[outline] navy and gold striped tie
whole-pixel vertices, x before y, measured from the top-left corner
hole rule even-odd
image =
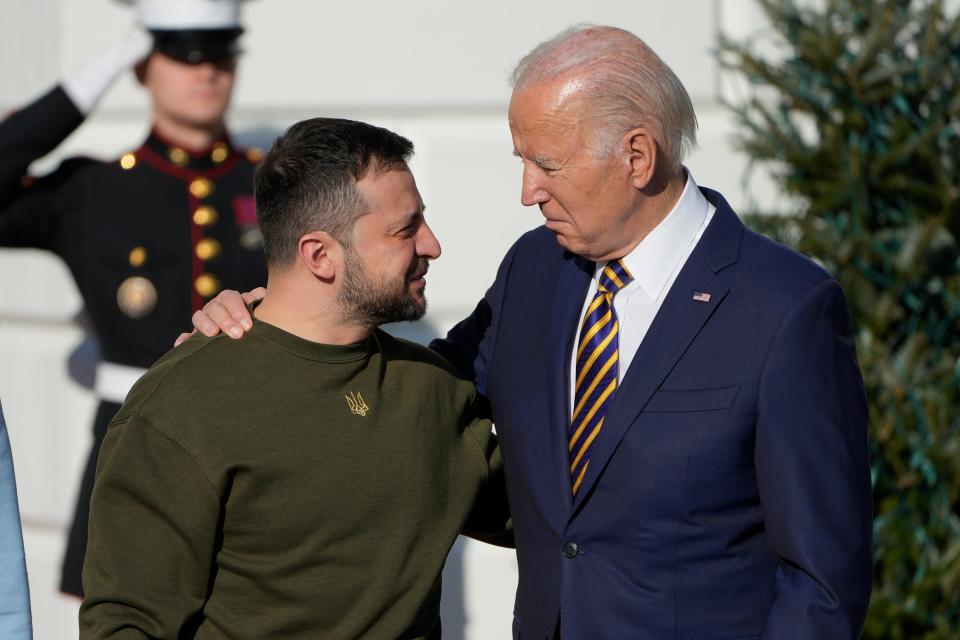
[[[634,279],[621,260],[616,260],[608,263],[601,273],[597,291],[586,312],[580,332],[576,362],[576,379],[574,387],[574,406],[569,434],[570,469],[573,495],[577,494],[587,470],[590,458],[590,449],[602,428],[606,409],[610,404],[617,385],[618,375],[618,321],[613,306],[613,296]]]

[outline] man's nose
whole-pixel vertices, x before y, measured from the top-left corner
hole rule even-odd
[[[539,183],[536,169],[528,168],[527,163],[524,164],[521,192],[521,203],[525,206],[529,206],[546,203],[550,198],[549,193],[542,188]]]
[[[428,225],[424,222],[419,229],[416,241],[416,247],[417,255],[432,260],[438,258],[441,254],[441,248],[438,240]]]

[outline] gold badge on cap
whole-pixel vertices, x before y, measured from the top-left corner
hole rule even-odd
[[[134,276],[123,281],[117,292],[117,302],[120,309],[127,316],[134,319],[143,318],[151,312],[156,305],[158,297],[157,290],[151,281],[141,276]]]
[[[196,178],[190,183],[189,188],[190,193],[195,197],[199,199],[204,199],[212,193],[213,189],[213,184],[209,179],[203,178]]]
[[[132,153],[128,153],[123,155],[120,159],[119,163],[121,167],[125,170],[129,170],[135,167],[137,161],[136,156]]]

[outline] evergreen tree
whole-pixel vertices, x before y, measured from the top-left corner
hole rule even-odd
[[[721,37],[719,56],[723,67],[748,79],[752,95],[733,107],[742,129],[737,142],[757,166],[767,168],[796,207],[785,216],[753,215],[749,223],[819,261],[839,279],[847,294],[857,332],[857,347],[870,405],[875,551],[874,589],[864,637],[900,640],[960,638],[960,275],[960,17],[934,0],[822,0],[816,3],[785,0],[758,0],[770,21],[778,52],[766,58],[756,52],[756,42],[737,43]]]

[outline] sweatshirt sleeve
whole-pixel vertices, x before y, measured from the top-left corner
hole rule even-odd
[[[502,465],[501,453],[499,443],[490,421],[486,416],[489,412],[483,408],[487,404],[482,397],[478,396],[474,403],[475,414],[468,428],[478,444],[483,463],[487,469],[486,477],[479,490],[472,510],[462,530],[462,534],[496,546],[514,547],[512,525]]]
[[[86,597],[80,611],[80,638],[169,638],[190,636],[202,617],[202,608],[208,593],[216,551],[221,510],[221,496],[190,451],[133,412],[109,428],[101,450],[90,510],[89,539],[82,580]]]

